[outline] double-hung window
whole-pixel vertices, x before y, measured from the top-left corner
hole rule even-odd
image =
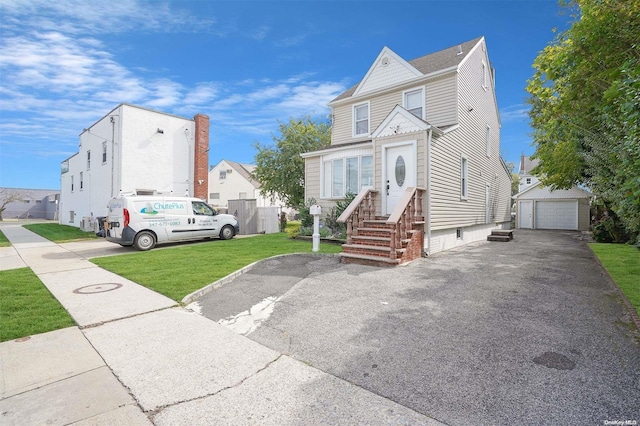
[[[468,195],[468,159],[464,155],[461,159],[461,168],[460,172],[461,178],[461,189],[460,193],[461,195],[461,199],[467,199]]]
[[[83,188],[83,172],[80,172],[79,175],[80,182],[79,180],[80,189],[82,192]]]
[[[91,162],[91,151],[87,151],[87,170],[90,170]]]
[[[419,118],[424,119],[424,103],[425,99],[424,92],[424,88],[415,89],[404,92],[403,100],[404,104],[404,108],[414,115]]]
[[[482,87],[486,90],[488,87],[488,71],[487,66],[483,60],[482,65]]]
[[[343,198],[347,193],[356,194],[364,187],[373,186],[373,157],[370,155],[336,158],[323,161],[323,175],[322,198]]]
[[[487,125],[485,130],[486,148],[486,156],[489,157],[491,156],[491,128]]]
[[[102,162],[104,165],[107,161],[107,144],[108,143],[104,142],[102,144]]]
[[[353,110],[353,136],[360,136],[369,134],[369,103],[367,102],[362,104],[354,105]]]

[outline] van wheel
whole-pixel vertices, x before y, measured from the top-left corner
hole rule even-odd
[[[155,247],[156,243],[156,239],[154,235],[150,232],[146,231],[142,231],[137,234],[134,241],[134,245],[138,250],[142,251],[146,251],[151,249]]]
[[[226,240],[230,239],[234,237],[235,233],[234,228],[229,225],[227,225],[222,228],[220,232],[220,237],[222,240]]]

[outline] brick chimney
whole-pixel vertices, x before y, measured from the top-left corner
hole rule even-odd
[[[209,126],[209,116],[201,114],[194,115],[195,127],[195,139],[194,162],[194,197],[206,200],[208,199],[208,180]]]

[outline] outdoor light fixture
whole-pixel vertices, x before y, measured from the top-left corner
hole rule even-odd
[[[164,131],[162,129],[158,128],[157,131],[157,133],[162,134],[164,134]]]

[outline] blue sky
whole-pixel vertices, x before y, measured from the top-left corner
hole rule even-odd
[[[535,58],[554,36],[552,28],[566,29],[571,21],[554,0],[504,1],[254,1],[39,0],[0,0],[0,187],[59,189],[60,162],[77,152],[80,132],[123,102],[188,117],[200,112],[210,116],[210,165],[215,165],[222,159],[252,164],[256,142],[271,144],[279,122],[307,115],[327,117],[327,103],[362,78],[383,47],[388,46],[407,61],[482,35],[486,38],[490,60],[496,71],[497,98],[502,118],[501,153],[505,161],[517,163],[521,152],[533,154],[528,124],[525,87]]]

